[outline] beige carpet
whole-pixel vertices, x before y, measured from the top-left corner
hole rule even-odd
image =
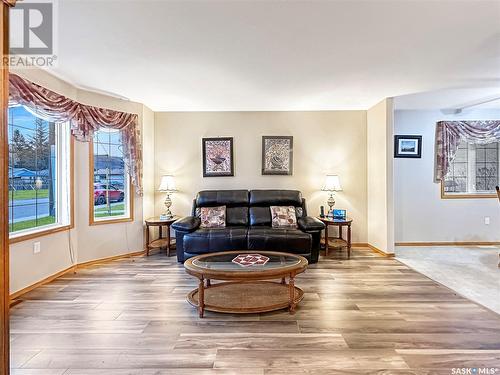
[[[438,247],[396,247],[396,258],[410,267],[440,283],[454,290],[464,296],[500,314],[500,268],[498,268],[500,247],[494,246],[456,247],[452,246],[442,246]]]

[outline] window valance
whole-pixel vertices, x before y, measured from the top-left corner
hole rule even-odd
[[[124,157],[132,182],[138,194],[142,194],[142,155],[140,134],[138,122],[138,115],[108,109],[85,105],[24,79],[17,75],[9,74],[9,103],[22,105],[33,112],[49,121],[60,122],[69,122],[73,136],[78,140],[84,142],[89,141],[92,137],[94,132],[100,128],[108,128],[120,130],[124,146]]]
[[[448,172],[450,165],[454,159],[460,142],[464,141],[475,144],[486,144],[500,141],[500,120],[487,120],[485,121],[441,121],[437,123],[436,132],[436,171],[435,176],[437,181],[442,181]]]

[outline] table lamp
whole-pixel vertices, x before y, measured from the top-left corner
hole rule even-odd
[[[338,175],[327,175],[322,189],[320,190],[329,192],[329,197],[327,201],[328,206],[330,207],[330,211],[332,211],[335,204],[334,192],[338,191],[342,191],[342,186],[341,188],[340,180]]]
[[[160,220],[164,220],[173,218],[170,208],[172,204],[172,201],[169,195],[177,191],[175,184],[174,176],[170,175],[165,175],[161,177],[160,186],[158,187],[158,191],[166,193],[166,197],[164,203],[166,209],[164,213],[160,215]]]

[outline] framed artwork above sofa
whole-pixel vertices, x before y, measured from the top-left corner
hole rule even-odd
[[[262,136],[262,175],[293,175],[293,136]]]
[[[202,138],[202,147],[203,169],[203,177],[215,177],[234,176],[233,147],[233,137],[219,137],[217,138]]]

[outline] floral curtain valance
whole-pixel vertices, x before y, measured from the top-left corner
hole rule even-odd
[[[448,172],[450,165],[454,159],[460,142],[465,141],[469,143],[480,144],[486,144],[500,141],[500,120],[489,120],[485,121],[441,121],[437,123],[436,134],[436,181],[442,181]]]
[[[85,105],[26,80],[14,74],[9,75],[9,103],[23,105],[29,110],[50,121],[59,122],[70,122],[71,132],[78,141],[89,141],[97,130],[102,127],[120,130],[124,146],[124,161],[128,168],[132,183],[135,187],[137,193],[142,195],[142,155],[140,135],[138,124],[138,115],[107,109]]]

